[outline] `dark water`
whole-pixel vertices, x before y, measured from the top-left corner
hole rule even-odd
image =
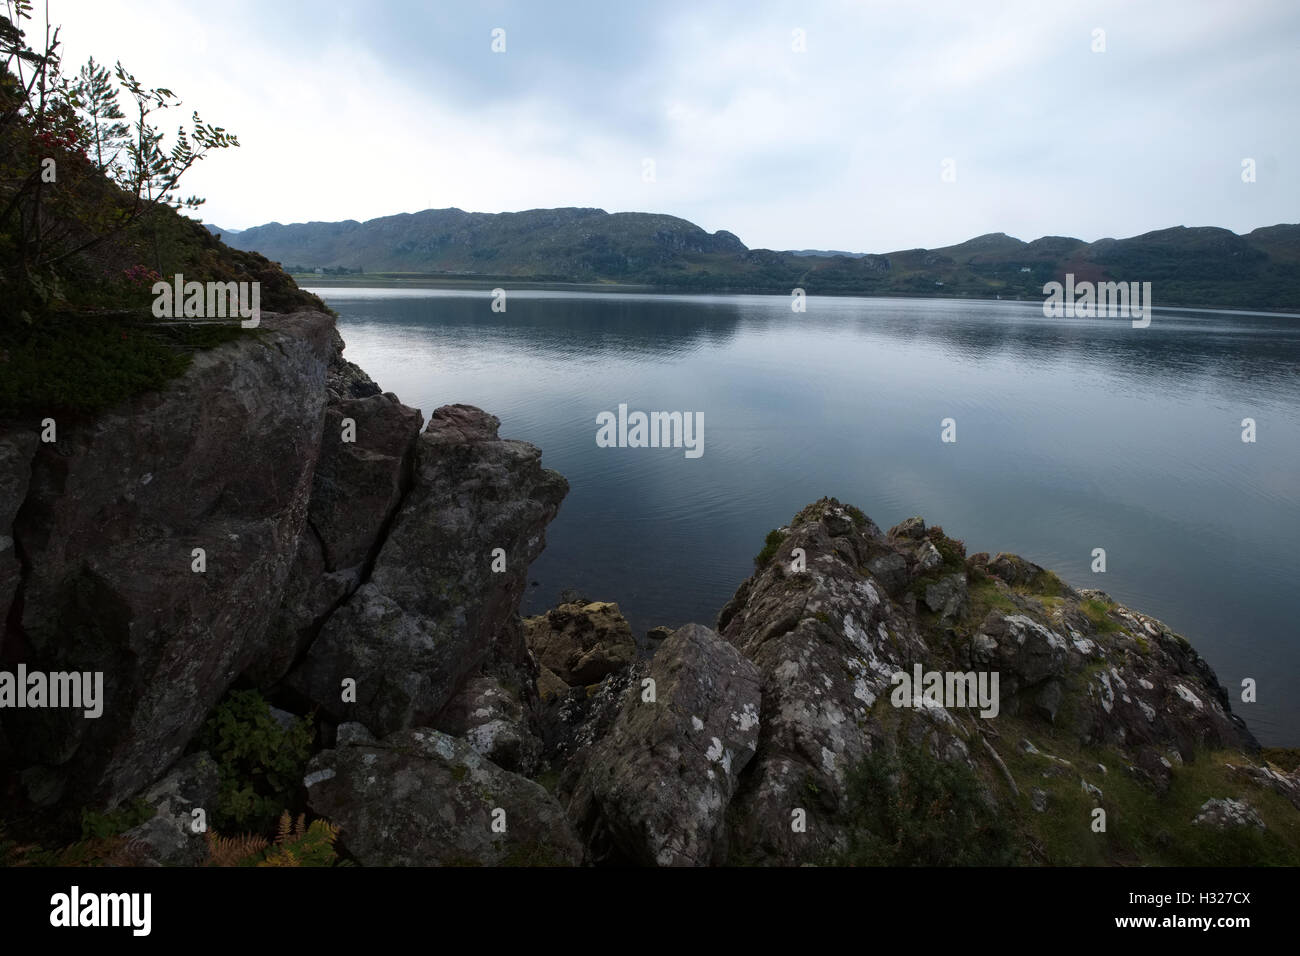
[[[1258,681],[1258,703],[1233,705],[1264,743],[1300,745],[1300,649],[1296,550],[1300,529],[1300,319],[1276,316],[1158,311],[1146,330],[1123,319],[1045,319],[1038,304],[814,297],[800,316],[783,296],[680,297],[511,292],[506,313],[493,313],[488,292],[322,288],[317,290],[339,311],[348,357],[426,416],[441,403],[480,405],[502,419],[502,435],[532,441],[573,486],[531,576],[525,614],[545,609],[565,586],[618,602],[638,632],[656,624],[711,623],[748,572],[766,533],[822,494],[857,504],[884,529],[914,513],[966,542],[969,551],[1013,551],[1054,570],[1076,587],[1098,587],[1184,633],[1233,692],[1247,676]],[[631,410],[703,412],[703,456],[688,460],[680,448],[597,448],[596,415],[622,403]],[[956,419],[957,443],[940,442],[941,419]],[[1106,548],[1108,573],[1091,573],[1091,552]],[[1241,420],[1256,419],[1258,442],[1242,443]]]

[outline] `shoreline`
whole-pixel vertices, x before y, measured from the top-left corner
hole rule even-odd
[[[415,273],[408,274],[378,273],[344,277],[291,273],[293,280],[305,291],[354,288],[361,289],[409,288],[413,289],[481,291],[523,282],[524,287],[512,289],[516,292],[530,291],[694,297],[766,296],[788,298],[789,292],[753,287],[701,290],[670,286],[606,282],[571,282],[510,276],[461,278]],[[808,298],[931,300],[1041,305],[1041,300],[961,295],[860,292],[837,292],[809,293]],[[1261,317],[1300,318],[1300,308],[1289,310],[1246,310],[1200,304],[1196,305],[1151,305],[1155,312],[1190,312]]]

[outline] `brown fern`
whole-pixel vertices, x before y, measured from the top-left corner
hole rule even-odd
[[[277,834],[275,841],[276,846],[282,847],[290,840],[292,831],[291,824],[291,817],[288,810],[284,810],[278,821]]]
[[[289,822],[289,815],[286,811],[280,819],[276,843],[257,865],[269,867],[301,867],[305,859],[318,861],[307,865],[320,865],[320,855],[313,855],[313,849],[319,851],[321,842],[325,845],[331,860],[335,859],[333,847],[340,831],[339,827],[323,819],[314,820],[309,827],[304,814],[300,814],[291,826]],[[315,837],[317,841],[314,848],[306,842],[309,837]]]
[[[289,849],[276,846],[268,851],[264,860],[258,863],[258,867],[299,867],[301,863],[297,856]]]
[[[268,845],[266,838],[256,834],[244,834],[231,837],[223,837],[213,830],[209,830],[206,835],[208,850],[208,858],[207,865],[222,867],[233,867],[262,852]]]

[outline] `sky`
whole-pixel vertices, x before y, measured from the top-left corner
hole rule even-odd
[[[62,27],[66,73],[92,55],[102,63],[118,60],[147,85],[169,87],[185,101],[164,126],[171,130],[193,110],[238,135],[241,147],[211,155],[187,175],[181,192],[206,196],[201,218],[229,230],[275,222],[358,220],[445,206],[487,213],[569,205],[664,213],[735,233],[750,247],[878,252],[953,244],[977,235],[1123,237],[1177,225],[1214,225],[1238,231],[1300,219],[1300,4],[1292,0],[1163,0],[1063,3],[1028,0],[901,2],[639,0],[464,2],[278,0],[49,0],[50,19]],[[495,30],[504,30],[504,52],[493,51]],[[1253,161],[1254,182],[1242,181],[1245,161]]]

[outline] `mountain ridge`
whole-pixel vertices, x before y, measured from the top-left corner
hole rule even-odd
[[[985,234],[949,246],[897,250],[885,253],[844,253],[833,250],[780,251],[748,247],[730,230],[708,231],[686,219],[661,213],[610,212],[594,207],[563,207],[503,213],[477,213],[451,207],[359,220],[270,223],[224,234],[234,248],[260,252],[296,272],[312,271],[415,274],[432,277],[646,285],[672,291],[784,293],[799,287],[809,294],[934,295],[981,298],[1041,298],[1043,284],[1074,274],[1078,281],[1151,281],[1157,305],[1252,307],[1300,311],[1300,225],[1280,223],[1241,235],[1221,227],[1180,225],[1123,238],[1106,237],[1090,242],[1075,237],[1048,235],[1027,241],[999,232]]]

